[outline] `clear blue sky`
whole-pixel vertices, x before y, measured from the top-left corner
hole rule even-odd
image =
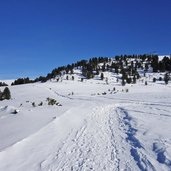
[[[46,74],[56,67],[74,62],[80,59],[87,59],[96,56],[112,56],[120,54],[137,54],[150,53],[154,51],[160,54],[171,54],[171,16],[170,12],[171,6],[171,0],[0,0],[0,79],[8,79],[27,76],[32,77]]]

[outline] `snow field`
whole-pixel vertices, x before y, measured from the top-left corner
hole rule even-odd
[[[0,101],[0,170],[11,171],[60,171],[91,170],[98,171],[127,170],[135,171],[140,170],[159,171],[163,170],[169,171],[171,167],[171,103],[171,86],[151,82],[146,87],[142,82],[135,85],[126,85],[126,87],[121,87],[111,75],[110,83],[106,86],[105,81],[95,80],[89,80],[84,82],[65,80],[59,83],[53,81],[41,84],[40,83],[10,87],[13,99],[8,101]],[[62,106],[48,106],[46,100],[47,97],[56,99]],[[10,113],[13,108],[19,109],[19,113],[15,115]],[[32,107],[32,102],[36,102],[36,107]],[[128,93],[124,92],[126,88],[130,89]],[[43,106],[38,105],[42,100]],[[106,91],[106,95],[101,94]],[[112,90],[115,86],[115,91]]]

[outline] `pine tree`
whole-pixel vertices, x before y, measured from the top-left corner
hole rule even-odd
[[[128,77],[126,80],[126,81],[129,85],[132,81],[131,77]]]
[[[162,81],[162,77],[159,77],[159,81]]]
[[[133,84],[136,84],[136,76],[134,74],[133,80]]]
[[[122,83],[121,81],[122,86],[125,86],[126,83],[123,77],[122,78]]]
[[[169,78],[169,74],[167,72],[164,76],[165,85],[166,84],[168,84]]]
[[[147,62],[145,65],[145,71],[148,71],[149,67]]]
[[[8,101],[11,97],[11,94],[9,89],[10,88],[6,87],[3,92],[2,95],[2,100],[7,99]]]
[[[100,78],[101,76],[101,80],[105,79],[104,78],[104,74],[102,72]]]
[[[99,75],[99,71],[100,70],[96,69],[96,75]]]
[[[0,89],[0,100],[3,100],[2,97],[3,94]]]

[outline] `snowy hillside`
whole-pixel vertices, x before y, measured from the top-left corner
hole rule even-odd
[[[63,80],[62,82],[50,81],[43,83],[38,83],[14,86],[10,87],[12,98],[11,100],[5,100],[0,102],[0,170],[5,171],[58,171],[62,170],[69,171],[81,170],[83,171],[92,170],[96,171],[127,170],[135,171],[142,170],[155,170],[159,171],[164,170],[171,170],[171,103],[171,86],[163,84],[165,82],[157,82],[153,83],[150,74],[145,77],[149,81],[147,86],[140,80],[135,84],[130,84],[122,87],[116,80],[116,75],[111,73],[106,72],[104,76],[109,78],[109,82],[107,85],[105,80],[93,79],[80,81],[79,73],[75,74],[75,80]],[[47,99],[48,97],[56,100],[61,105],[48,105]],[[15,109],[18,113],[14,114]]]

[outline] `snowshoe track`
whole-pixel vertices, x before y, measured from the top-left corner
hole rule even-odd
[[[110,112],[110,107],[104,107],[106,108],[101,107],[100,109],[94,109],[92,114],[88,121],[84,120],[84,124],[80,130],[72,130],[71,133],[58,150],[56,150],[56,153],[49,156],[46,160],[41,163],[41,171],[53,171],[76,170],[80,171],[85,170],[104,170],[108,171],[112,170],[119,171],[119,162],[117,144],[115,138],[114,125],[115,127],[115,121],[113,121],[114,117],[112,116],[115,114]]]

